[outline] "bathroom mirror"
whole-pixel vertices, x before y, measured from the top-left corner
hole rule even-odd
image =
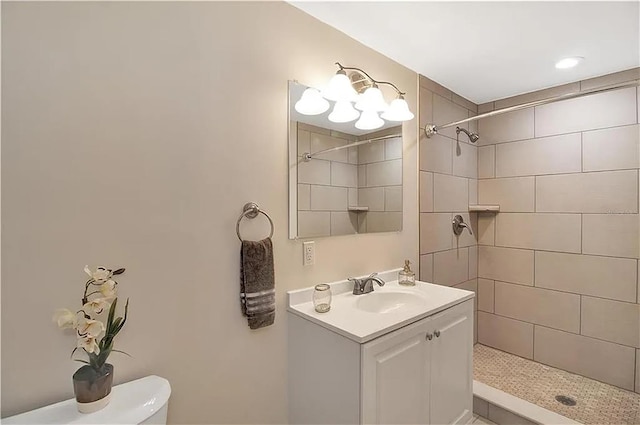
[[[335,102],[329,101],[329,109],[318,115],[305,115],[298,112],[294,106],[308,87],[296,82],[289,82],[289,235],[291,239],[377,232],[402,231],[402,159],[403,147],[401,122],[385,122],[383,126],[374,130],[361,130],[355,127],[356,120],[339,124],[328,119]]]

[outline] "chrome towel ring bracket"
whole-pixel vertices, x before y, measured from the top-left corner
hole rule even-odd
[[[244,241],[243,240],[240,233],[240,225],[243,218],[247,218],[252,219],[256,218],[259,214],[263,214],[268,220],[270,224],[271,228],[269,238],[272,238],[274,233],[274,226],[273,222],[271,218],[267,213],[260,209],[258,205],[253,202],[249,202],[243,206],[243,211],[237,221],[236,228],[236,232],[238,237],[240,241]]]

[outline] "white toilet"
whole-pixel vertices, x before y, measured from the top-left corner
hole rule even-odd
[[[94,413],[86,414],[78,413],[75,398],[10,417],[2,419],[2,424],[136,424],[166,424],[167,418],[168,401],[171,393],[170,383],[165,379],[157,376],[148,376],[143,378],[112,387],[110,403],[103,409]]]

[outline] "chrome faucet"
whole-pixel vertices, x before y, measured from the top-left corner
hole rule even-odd
[[[373,282],[376,282],[380,286],[384,286],[385,284],[384,280],[379,277],[377,277],[377,273],[373,273],[367,277],[362,279],[352,278],[348,278],[348,280],[354,283],[353,294],[356,295],[361,295],[373,292]]]

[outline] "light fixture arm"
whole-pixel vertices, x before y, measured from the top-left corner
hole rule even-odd
[[[353,70],[357,71],[361,73],[369,79],[375,85],[381,84],[388,85],[395,89],[400,98],[404,98],[406,92],[402,92],[397,86],[390,82],[384,81],[379,81],[374,79],[367,73],[363,70],[359,68],[355,67],[347,67],[343,66],[338,62],[334,63],[340,68],[340,71],[347,70]]]

